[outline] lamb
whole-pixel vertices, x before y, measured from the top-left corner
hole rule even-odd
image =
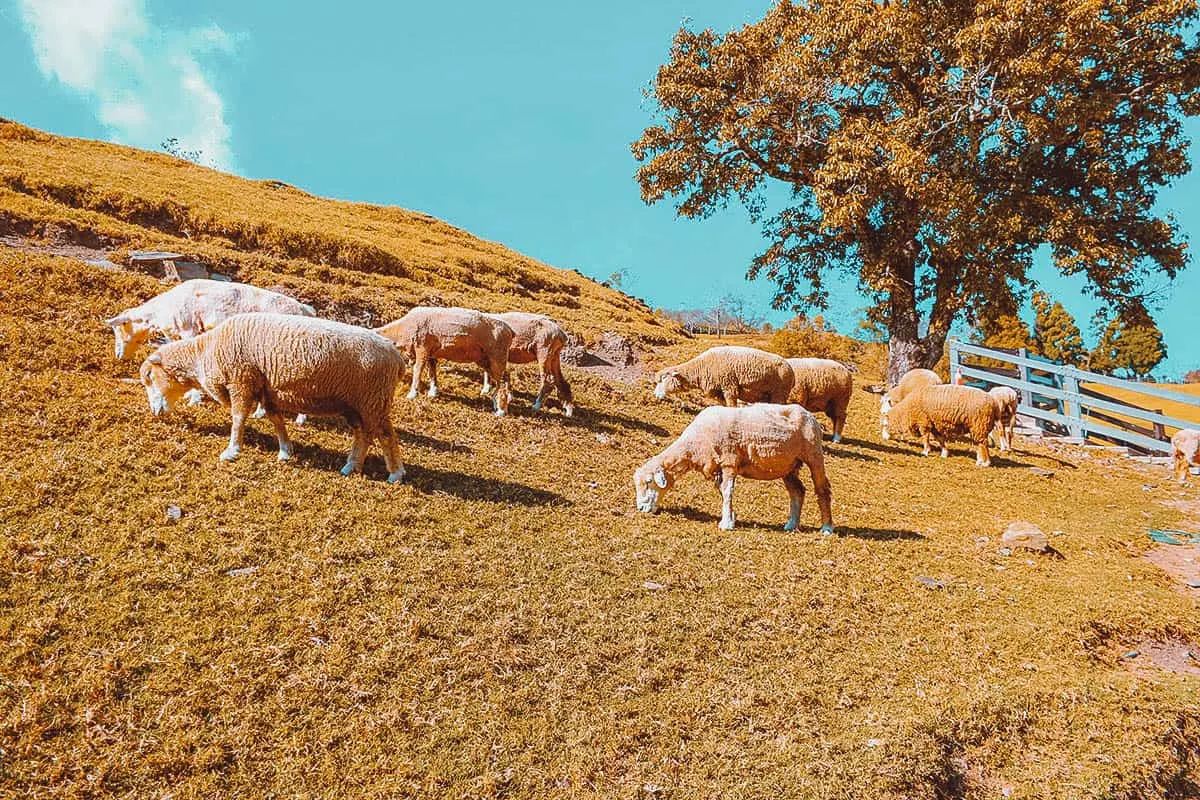
[[[142,343],[153,337],[164,337],[169,340],[188,339],[213,328],[232,315],[251,312],[269,312],[311,317],[317,316],[315,309],[282,294],[245,284],[203,279],[197,279],[184,282],[136,307],[127,310],[105,321],[105,325],[112,327],[115,339],[115,356],[120,361],[132,355]]]
[[[997,412],[997,421],[995,430],[1000,452],[1011,451],[1013,434],[1019,401],[1018,393],[1009,386],[996,386],[989,390],[988,394],[993,398]]]
[[[913,432],[923,438],[923,455],[929,455],[931,439],[939,445],[943,459],[949,455],[943,439],[946,434],[966,432],[977,449],[977,466],[986,467],[991,465],[987,438],[997,422],[998,411],[991,395],[977,388],[951,384],[929,386],[908,395],[894,407],[890,405],[885,394],[882,418],[884,441],[890,438],[889,429]]]
[[[880,399],[881,430],[884,439],[888,439],[886,416],[888,409],[897,405],[908,395],[929,386],[942,384],[942,378],[932,370],[919,368],[910,370],[904,374],[896,385],[882,395]]]
[[[1174,467],[1174,476],[1182,486],[1186,481],[1186,476],[1190,466],[1200,466],[1200,430],[1190,429],[1181,429],[1173,435],[1171,439]]]
[[[833,443],[840,443],[853,388],[852,372],[845,364],[830,359],[810,358],[791,358],[786,360],[792,370],[795,381],[789,400],[798,404],[813,412],[823,411],[830,419],[833,425]]]
[[[341,474],[349,475],[360,470],[373,438],[380,440],[391,484],[405,477],[396,436],[389,417],[395,387],[403,372],[404,359],[390,341],[366,329],[328,320],[261,312],[234,316],[213,329],[194,338],[166,344],[149,356],[141,366],[141,379],[153,414],[162,415],[189,390],[201,390],[231,410],[232,424],[229,444],[219,457],[229,462],[239,455],[245,419],[259,402],[274,425],[279,444],[278,460],[287,461],[294,452],[283,415],[296,413],[344,417],[353,430],[353,445]]]
[[[564,416],[573,416],[574,407],[571,389],[562,373],[560,355],[567,342],[567,334],[554,320],[544,315],[522,312],[507,312],[488,316],[502,321],[512,329],[514,335],[509,347],[508,362],[514,364],[538,363],[541,376],[540,388],[532,407],[533,411],[540,411],[551,388],[556,388],[563,406]],[[491,390],[488,374],[485,370],[482,394],[489,394]]]
[[[475,310],[462,308],[415,307],[403,317],[375,331],[394,343],[397,348],[414,362],[411,388],[407,398],[415,398],[418,393],[422,371],[427,365],[429,374],[429,397],[437,397],[437,363],[438,359],[477,364],[482,367],[491,384],[495,384],[494,402],[495,414],[500,417],[506,415],[511,395],[509,387],[508,356],[514,333],[504,321]]]
[[[733,530],[736,519],[731,503],[737,476],[760,480],[782,479],[790,497],[790,514],[783,530],[790,531],[797,528],[806,490],[799,476],[799,469],[806,464],[811,474],[820,510],[823,534],[832,534],[831,489],[824,468],[821,425],[812,414],[799,405],[752,404],[741,408],[714,406],[703,409],[672,444],[638,468],[633,475],[638,511],[649,513],[656,511],[662,495],[673,487],[680,476],[691,470],[698,470],[707,478],[715,480],[723,497],[720,530]]]
[[[686,362],[660,370],[656,376],[655,397],[662,400],[668,395],[689,388],[697,388],[706,396],[732,407],[740,401],[750,403],[763,401],[778,404],[786,404],[793,388],[795,379],[787,361],[780,356],[754,348],[737,346],[718,346],[710,349]]]

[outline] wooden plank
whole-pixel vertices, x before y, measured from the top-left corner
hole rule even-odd
[[[1085,396],[1082,400],[1083,408],[1093,408],[1119,414],[1123,416],[1147,422],[1158,423],[1176,428],[1188,428],[1192,423],[1151,411]]]
[[[1073,400],[1077,397],[1053,386],[1032,382],[1028,382],[1017,379],[984,372],[974,367],[961,366],[964,377],[979,379],[994,384],[1011,387],[1023,393],[1029,393],[1054,400]]]
[[[1139,434],[1094,423],[1085,418],[1083,422],[1083,428],[1085,432],[1110,438],[1129,443],[1144,449],[1154,452],[1170,453],[1172,449],[1170,443],[1150,438]]]

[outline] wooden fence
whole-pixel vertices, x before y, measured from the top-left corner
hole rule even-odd
[[[961,374],[967,382],[1011,386],[1020,396],[1019,414],[1034,419],[1040,428],[1082,441],[1095,438],[1126,446],[1141,452],[1170,453],[1169,435],[1179,428],[1196,427],[1196,423],[1164,415],[1161,409],[1147,409],[1105,394],[1093,386],[1107,386],[1200,408],[1200,398],[1161,388],[1155,385],[1124,380],[1090,372],[1032,355],[1025,350],[997,349],[968,344],[953,338],[949,342],[951,376]]]

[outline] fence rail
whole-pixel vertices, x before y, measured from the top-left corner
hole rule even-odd
[[[1171,449],[1166,428],[1194,427],[1196,423],[1163,414],[1161,409],[1147,409],[1104,394],[1083,384],[1089,384],[1128,390],[1139,394],[1184,404],[1200,409],[1200,398],[1154,386],[1098,374],[1032,356],[1023,349],[1016,351],[989,348],[950,339],[951,374],[989,384],[1008,386],[1016,390],[1020,398],[1018,413],[1034,419],[1044,428],[1049,424],[1067,432],[1069,436],[1083,439],[1089,435],[1121,443],[1139,450],[1169,453]],[[964,363],[964,356],[988,359],[1013,366],[1000,368]],[[1149,423],[1149,427],[1135,424],[1128,420]]]

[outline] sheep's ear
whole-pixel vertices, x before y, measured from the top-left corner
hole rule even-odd
[[[155,352],[148,357],[148,362],[153,364],[157,364],[161,365],[162,363],[161,355],[159,353]]]
[[[659,467],[655,472],[653,477],[656,485],[661,489],[667,489],[667,477],[663,468]]]

